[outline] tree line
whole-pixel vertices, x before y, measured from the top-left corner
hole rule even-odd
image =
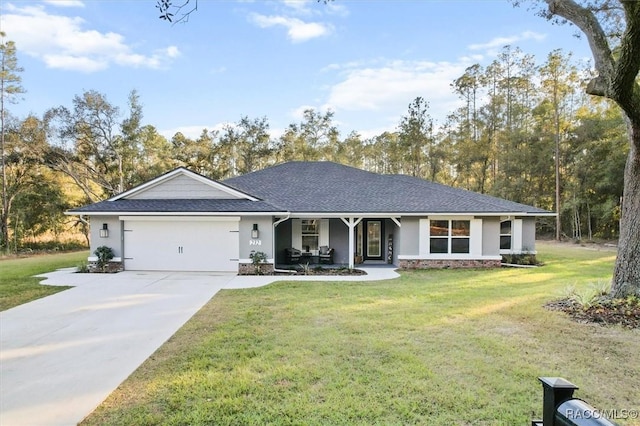
[[[268,117],[243,117],[219,130],[204,129],[196,139],[177,132],[170,140],[160,134],[155,126],[144,123],[143,104],[136,90],[130,92],[126,107],[110,104],[106,94],[91,90],[74,96],[70,106],[54,106],[41,116],[14,117],[4,107],[23,92],[13,42],[1,43],[2,64],[2,202],[0,243],[4,248],[19,247],[41,234],[62,232],[71,220],[86,233],[86,222],[63,216],[66,209],[108,198],[181,165],[212,179],[222,179],[262,169],[277,163],[296,160],[329,160],[380,173],[406,174],[559,212],[558,222],[541,220],[540,231],[575,240],[618,237],[625,162],[629,148],[624,118],[617,106],[604,99],[585,96],[585,83],[592,78],[589,65],[578,67],[570,55],[559,50],[549,53],[542,64],[536,64],[534,57],[507,45],[490,65],[472,65],[451,83],[451,90],[462,99],[462,107],[450,112],[444,122],[436,123],[429,111],[428,93],[413,99],[394,130],[366,138],[355,131],[342,135],[334,122],[334,112],[307,109],[299,122],[291,123],[279,137],[271,136]]]

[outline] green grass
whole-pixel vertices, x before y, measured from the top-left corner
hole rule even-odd
[[[257,289],[221,291],[107,399],[83,424],[190,425],[325,425],[329,424],[382,425],[524,425],[542,414],[542,391],[537,376],[562,376],[581,387],[576,395],[603,409],[636,409],[640,400],[640,333],[636,330],[579,324],[560,313],[541,308],[546,301],[559,297],[569,284],[580,288],[611,276],[614,253],[541,244],[540,257],[547,265],[537,269],[406,271],[400,279],[373,283],[320,283],[284,282]],[[637,420],[619,420],[620,425],[640,424]]]
[[[46,255],[40,255],[24,258],[13,258],[0,260],[0,311],[65,290],[71,287],[55,286],[47,286],[39,284],[42,278],[35,278],[34,275],[55,271],[56,269],[75,266],[87,257],[87,251]]]

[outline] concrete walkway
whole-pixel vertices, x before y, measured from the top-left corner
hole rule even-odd
[[[76,274],[73,268],[45,274],[47,285],[70,285],[74,288],[16,307],[0,313],[0,425],[75,425],[94,410],[107,396],[221,289],[234,289],[264,286],[278,280],[327,281],[365,281],[396,278],[398,274],[389,267],[365,268],[368,274],[363,276],[241,276],[221,273],[123,272],[116,274]]]

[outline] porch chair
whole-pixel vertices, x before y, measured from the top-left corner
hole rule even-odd
[[[333,257],[334,249],[327,246],[320,246],[319,249],[319,263],[322,264],[322,263],[333,264]]]
[[[300,262],[301,252],[300,250],[293,248],[285,248],[285,254],[286,262],[289,264],[295,264]]]

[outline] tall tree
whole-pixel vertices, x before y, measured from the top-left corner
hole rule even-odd
[[[567,133],[567,117],[572,115],[571,106],[568,100],[577,85],[577,70],[570,63],[571,54],[564,56],[560,50],[555,50],[548,55],[546,63],[540,69],[542,80],[541,89],[544,97],[543,102],[548,102],[551,107],[552,114],[551,121],[553,125],[555,184],[555,209],[557,213],[556,222],[556,240],[560,240],[562,233],[561,226],[562,222],[561,214],[562,210],[561,201],[561,145],[563,138]]]
[[[49,166],[71,177],[76,184],[83,190],[88,200],[96,201],[104,197],[114,195],[126,189],[125,174],[125,158],[133,156],[135,151],[130,144],[135,142],[135,136],[139,112],[135,92],[130,97],[131,115],[123,124],[119,122],[120,116],[120,109],[109,102],[104,94],[92,90],[84,92],[81,96],[75,96],[73,100],[73,109],[70,110],[63,106],[51,109],[44,115],[52,140],[56,141],[46,158]],[[126,131],[123,135],[120,130]]]
[[[229,170],[233,170],[234,167],[235,157],[232,152],[225,152],[221,159],[219,147],[215,144],[218,135],[218,131],[210,131],[204,128],[199,137],[195,140],[187,137],[180,133],[176,133],[171,141],[173,154],[173,157],[180,166],[186,167],[200,174],[216,179],[230,176]]]
[[[567,165],[566,193],[565,200],[571,203],[572,215],[565,215],[565,227],[568,222],[573,224],[574,237],[578,238],[584,234],[590,239],[594,237],[611,239],[618,235],[620,214],[619,202],[623,192],[624,170],[628,149],[628,141],[626,137],[625,124],[621,111],[610,101],[593,97],[590,103],[580,108],[576,113],[578,124],[573,128],[571,142],[568,148],[571,150],[565,158],[570,161]],[[567,221],[568,216],[573,217],[572,221]]]
[[[142,128],[143,108],[137,90],[132,90],[129,94],[128,98],[129,114],[120,125],[121,134],[116,136],[114,147],[117,152],[120,153],[118,165],[119,185],[119,191],[129,188],[137,184],[136,178],[138,161],[143,154],[142,137]]]
[[[306,109],[303,114],[303,120],[299,126],[300,132],[305,144],[305,152],[304,160],[322,160],[326,159],[327,153],[327,149],[336,143],[339,133],[333,122],[334,111],[328,111],[323,114],[313,109]]]
[[[173,157],[172,152],[172,145],[163,135],[159,134],[156,128],[151,125],[146,125],[141,128],[139,133],[141,154],[137,161],[137,169],[135,178],[132,184],[135,185],[145,182],[176,167],[176,161]]]
[[[339,136],[339,132],[333,123],[333,111],[328,111],[324,114],[311,109],[306,109],[303,114],[303,120],[299,123],[294,123],[290,124],[278,141],[276,152],[277,161],[307,161],[324,160],[331,156],[329,152],[336,144]]]
[[[399,126],[399,136],[400,144],[405,153],[405,159],[407,167],[405,171],[412,176],[425,177],[435,180],[440,167],[436,143],[433,133],[433,120],[428,112],[429,103],[421,97],[417,97],[409,104],[407,115],[402,117]]]
[[[268,121],[266,117],[251,119],[245,115],[240,120],[235,127],[239,137],[236,146],[237,156],[240,161],[237,167],[236,174],[244,174],[264,168],[269,164],[272,149]]]
[[[481,86],[480,79],[483,71],[478,63],[465,70],[464,74],[452,83],[453,92],[460,96],[466,104],[450,116],[452,130],[448,135],[453,148],[451,160],[455,169],[454,181],[466,189],[484,193],[488,175],[488,166],[491,159],[489,141],[489,137],[481,137],[479,102],[481,95]]]
[[[63,211],[69,207],[64,198],[63,189],[59,177],[55,175],[43,165],[43,156],[47,146],[45,126],[42,121],[34,116],[28,116],[24,121],[13,120],[7,132],[6,139],[7,156],[5,165],[7,170],[7,214],[11,219],[10,224],[13,230],[13,239],[17,245],[26,231],[34,237],[42,233],[56,228],[63,219]]]
[[[594,58],[594,64],[598,75],[590,81],[586,89],[589,94],[608,98],[612,100],[623,110],[626,117],[630,149],[625,168],[624,181],[624,197],[622,203],[620,236],[617,256],[612,283],[612,297],[624,297],[628,295],[640,295],[640,203],[640,85],[637,80],[640,64],[640,3],[636,0],[586,0],[579,2],[575,0],[544,0],[548,7],[546,15],[551,19],[559,17],[574,24],[580,29],[587,39]],[[608,32],[610,28],[620,30]]]
[[[20,73],[24,70],[18,66],[15,43],[11,41],[4,42],[5,33],[0,31],[0,161],[2,180],[2,207],[0,213],[0,247],[9,248],[8,240],[9,202],[5,152],[5,125],[7,117],[6,104],[16,102],[19,95],[25,92],[21,84],[21,78]]]

